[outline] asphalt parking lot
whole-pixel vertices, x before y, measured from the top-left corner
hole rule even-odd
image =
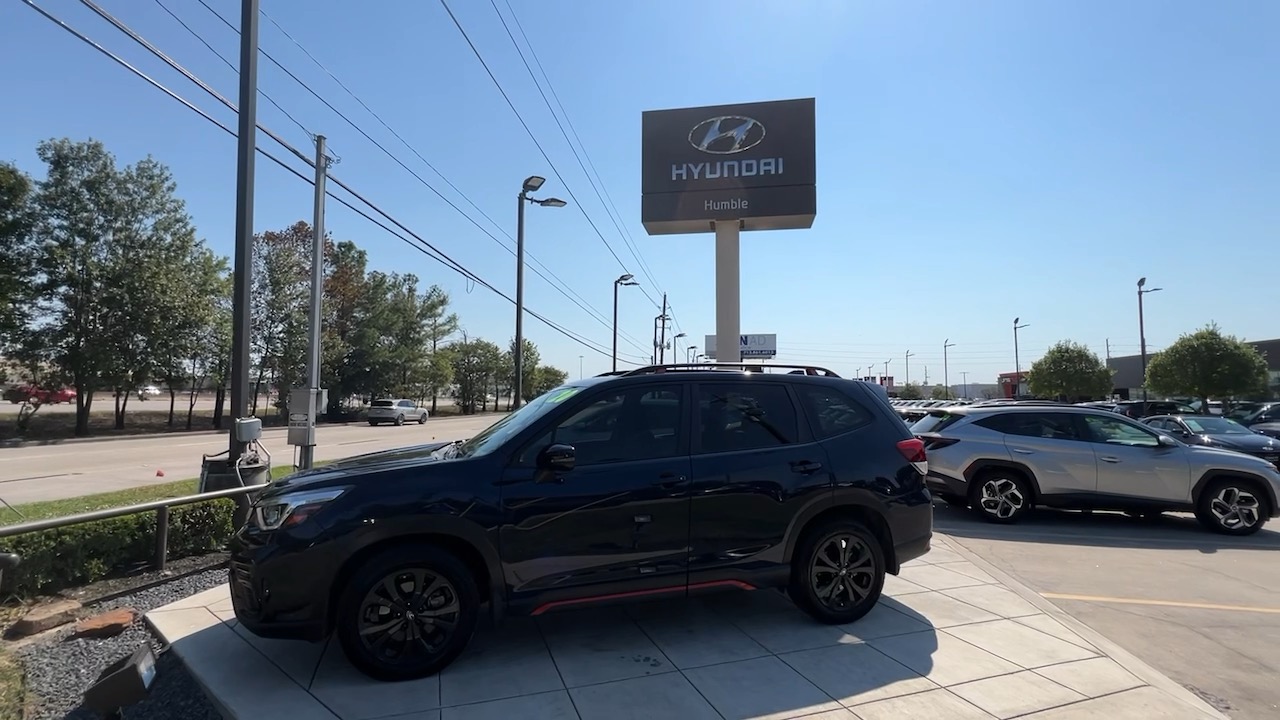
[[[1207,533],[1190,516],[1170,513],[1155,521],[1136,520],[1117,513],[1038,512],[1015,526],[990,525],[969,512],[936,503],[935,527],[994,565],[1016,577],[1056,605],[1202,697],[1232,717],[1249,720],[1280,717],[1280,563],[1280,520],[1251,537],[1233,538]]]

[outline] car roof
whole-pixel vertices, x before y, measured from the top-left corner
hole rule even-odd
[[[1050,410],[1054,412],[1067,412],[1075,414],[1109,417],[1114,417],[1115,413],[1094,408],[1062,404],[1038,404],[1034,405],[1001,404],[997,405],[965,406],[950,408],[931,408],[931,412],[943,412],[951,414],[968,415],[980,415],[1010,413],[1035,413]]]

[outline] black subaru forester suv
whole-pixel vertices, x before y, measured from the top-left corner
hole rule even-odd
[[[396,680],[428,676],[449,664],[466,646],[484,607],[497,619],[505,612],[531,614],[646,597],[669,597],[725,589],[785,588],[795,603],[821,623],[844,624],[860,618],[878,602],[885,575],[929,550],[933,521],[924,448],[892,410],[881,388],[811,367],[789,373],[743,372],[743,366],[658,366],[573,382],[540,396],[469,440],[373,453],[291,476],[266,488],[233,541],[229,582],[237,619],[249,630],[264,637],[321,640],[334,630],[351,664],[375,679]]]

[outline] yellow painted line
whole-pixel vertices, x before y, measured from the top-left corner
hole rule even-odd
[[[1218,610],[1272,614],[1280,614],[1280,608],[1216,604],[1146,599],[1052,593],[1041,593],[1041,596],[1047,599],[1070,600],[1089,602],[1158,606],[1197,609]]]

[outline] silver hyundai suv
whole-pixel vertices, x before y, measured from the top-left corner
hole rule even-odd
[[[1205,527],[1231,536],[1256,533],[1270,517],[1279,516],[1280,472],[1267,461],[1233,451],[1188,445],[1118,414],[1078,407],[1041,405],[946,408],[935,410],[912,426],[912,431],[925,442],[929,459],[928,488],[951,505],[972,507],[990,522],[1012,523],[1035,506],[1075,509],[1122,510],[1139,516],[1167,511],[1192,511]]]

